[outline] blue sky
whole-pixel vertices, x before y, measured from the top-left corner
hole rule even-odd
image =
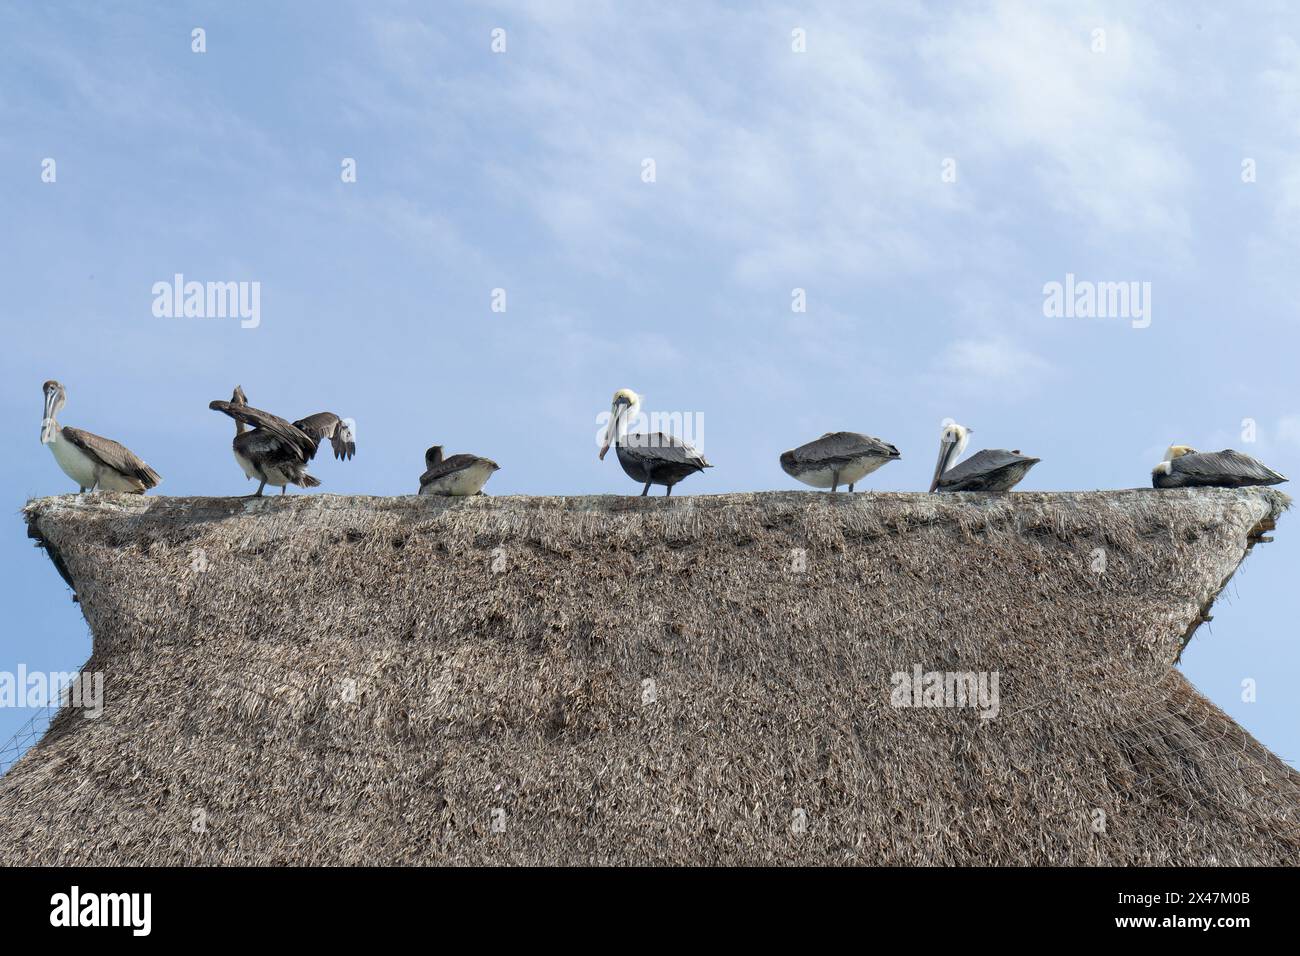
[[[69,388],[63,421],[124,441],[163,474],[166,495],[249,493],[229,453],[230,422],[205,407],[241,383],[254,404],[294,418],[326,408],[357,420],[358,458],[314,467],[328,493],[412,493],[428,443],[491,456],[503,465],[488,487],[495,494],[636,493],[613,459],[596,461],[596,418],[620,385],[643,392],[646,409],[701,414],[712,470],[677,489],[698,494],[798,487],[777,466],[778,452],[833,429],[863,430],[897,444],[905,458],[864,482],[870,489],[924,489],[945,416],[975,427],[972,447],[1016,447],[1044,459],[1020,487],[1057,490],[1143,486],[1167,443],[1242,448],[1291,476],[1300,471],[1300,392],[1294,375],[1300,278],[1300,14],[1286,4],[872,4],[534,3],[0,4],[0,273],[6,333],[2,372],[4,599],[8,613],[0,669],[73,670],[90,654],[88,629],[51,566],[28,542],[17,510],[28,497],[73,490],[38,439],[42,381],[53,376]],[[1188,678],[1285,759],[1300,760],[1300,649],[1288,605],[1300,561],[1300,526],[1292,515],[1241,570],[1184,658]],[[193,281],[259,281],[262,322],[153,317],[151,287],[179,272]],[[1151,320],[1045,317],[1043,287],[1070,274],[1089,281],[1151,283]],[[30,715],[0,708],[0,740]],[[1258,681],[1257,701],[1240,701],[1244,678]],[[507,311],[491,311],[492,289],[506,289]],[[791,311],[792,289],[806,290],[807,312]],[[356,159],[357,182],[341,181],[343,159]],[[194,28],[206,30],[206,53],[191,51]],[[41,181],[44,159],[56,160],[56,182]]]

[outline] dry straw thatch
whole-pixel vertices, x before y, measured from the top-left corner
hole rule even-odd
[[[88,668],[105,672],[105,712],[97,721],[65,709],[42,742],[0,781],[0,863],[286,864],[575,863],[742,864],[1300,864],[1300,777],[1193,689],[1173,666],[1187,638],[1253,543],[1290,501],[1276,490],[1214,490],[997,495],[760,493],[710,497],[374,498],[319,495],[253,500],[72,495],[29,503],[29,527],[72,582],[95,637]],[[999,712],[990,720],[969,708],[892,707],[891,674],[923,670],[998,673]]]

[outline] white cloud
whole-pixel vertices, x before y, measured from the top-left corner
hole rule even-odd
[[[757,285],[773,275],[879,277],[930,271],[937,247],[948,258],[984,247],[987,229],[1008,199],[994,187],[959,189],[940,182],[940,164],[947,156],[1022,164],[1043,193],[1039,201],[1109,241],[1117,234],[1159,235],[1165,254],[1189,233],[1182,203],[1188,184],[1186,164],[1157,113],[1166,80],[1153,34],[1108,22],[1105,54],[1090,51],[1092,19],[1022,4],[996,4],[990,13],[920,15],[906,5],[878,7],[868,19],[841,8],[765,6],[742,17],[708,7],[671,14],[609,6],[553,14],[546,5],[529,4],[509,57],[518,57],[498,72],[489,94],[463,101],[464,110],[490,111],[528,131],[539,151],[525,174],[500,172],[502,182],[551,229],[560,245],[598,271],[656,252],[653,236],[706,242],[726,256],[735,277]],[[791,52],[789,30],[796,24],[807,29],[808,52]],[[640,161],[649,156],[657,161],[658,182],[640,182]],[[917,52],[897,47],[897,35],[929,35]],[[386,43],[403,43],[403,33],[390,30]]]
[[[705,8],[672,14],[618,6],[588,8],[581,17],[535,4],[510,11],[515,23],[509,52],[496,58],[490,74],[462,87],[440,90],[439,107],[424,120],[441,135],[484,120],[519,133],[532,146],[527,164],[485,157],[485,172],[551,231],[560,248],[596,272],[634,271],[638,257],[673,251],[661,246],[665,234],[673,246],[696,240],[719,250],[734,277],[759,285],[775,274],[808,280],[816,276],[886,276],[930,269],[938,241],[953,255],[954,235],[945,217],[970,209],[970,199],[940,181],[940,162],[952,152],[952,134],[938,108],[916,93],[909,71],[924,64],[900,55],[885,22],[923,28],[906,8],[877,10],[871,19],[768,6],[740,18],[725,10]],[[410,47],[423,44],[427,29],[402,30],[386,19],[376,26],[375,38],[399,83],[411,88],[433,82]],[[400,113],[408,97],[373,82],[363,87],[373,109]],[[795,23],[808,29],[808,53],[790,50],[790,30]],[[648,157],[657,163],[657,182],[641,182],[641,161]],[[962,241],[973,247],[983,238],[967,234]]]
[[[1294,36],[1280,31],[1259,53],[1264,65],[1253,78],[1259,94],[1253,100],[1260,104],[1256,144],[1242,151],[1256,160],[1256,182],[1247,187],[1261,192],[1273,213],[1246,240],[1249,256],[1251,284],[1263,295],[1282,302],[1284,310],[1293,313],[1300,307],[1300,287],[1297,283],[1294,263],[1300,255],[1300,141],[1300,44]]]
[[[1005,338],[960,339],[950,344],[936,359],[932,372],[957,385],[986,385],[996,381],[1002,387],[1019,390],[1028,388],[1040,381],[1053,368],[1050,362]]]
[[[1001,2],[986,10],[960,13],[923,48],[941,88],[964,115],[954,123],[973,154],[1025,168],[1057,211],[1088,227],[1097,238],[1113,233],[1159,235],[1164,244],[1186,240],[1190,231],[1182,203],[1190,184],[1189,168],[1169,127],[1159,119],[1170,82],[1162,65],[1158,42],[1169,33],[1150,25],[1143,32],[1121,20],[1076,12],[1072,7],[1045,8],[1035,4]],[[1093,51],[1094,30],[1103,30],[1104,52]]]

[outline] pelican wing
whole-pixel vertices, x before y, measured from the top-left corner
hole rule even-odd
[[[1200,452],[1183,455],[1171,461],[1171,472],[1181,474],[1188,484],[1209,485],[1228,487],[1276,484],[1288,480],[1251,456],[1232,449],[1226,449],[1218,452]]]
[[[445,459],[429,468],[420,478],[420,485],[423,486],[438,479],[473,466],[480,462],[485,462],[495,469],[499,468],[494,461],[470,454],[458,454]]]
[[[1019,463],[1037,461],[1021,454],[1003,449],[983,449],[970,456],[960,463],[944,472],[939,478],[939,486],[944,488],[976,481],[1007,466]]]
[[[867,456],[886,458],[900,458],[896,447],[871,436],[850,432],[834,432],[825,434],[820,438],[794,449],[792,453],[794,460],[799,463],[814,464],[841,461],[847,462]]]
[[[692,466],[697,469],[712,467],[704,458],[689,445],[671,436],[660,433],[635,433],[626,435],[619,441],[624,454],[652,465],[656,463],[668,463]]]
[[[335,414],[328,412],[322,412],[308,416],[292,424],[311,437],[317,445],[322,439],[329,438],[336,458],[343,460],[349,459],[355,455],[355,440],[351,430],[346,423]]]
[[[318,441],[294,425],[270,413],[245,405],[222,401],[212,401],[209,405],[210,409],[219,411],[247,425],[260,429],[273,435],[296,454],[305,463],[314,456]]]
[[[61,429],[62,437],[74,444],[93,460],[106,467],[127,477],[136,479],[148,489],[153,488],[162,481],[161,477],[140,458],[128,449],[117,442],[80,429],[66,426]]]

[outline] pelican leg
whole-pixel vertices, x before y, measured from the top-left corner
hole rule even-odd
[[[838,489],[839,479],[839,472],[834,470],[833,475],[833,482],[832,493],[837,493]]]
[[[665,497],[670,496],[673,485],[671,483],[666,486],[666,490]]]
[[[647,479],[644,486],[641,496],[647,496],[649,489],[651,485],[651,480]]]
[[[287,482],[286,484],[281,486],[282,488],[282,493],[281,491],[282,496],[286,494],[287,492]]]
[[[263,497],[263,490],[266,484],[266,480],[262,480],[256,492],[252,494],[247,496],[242,496],[247,498],[258,497]]]
[[[850,483],[848,489],[849,494],[854,492],[854,484],[856,483]]]

